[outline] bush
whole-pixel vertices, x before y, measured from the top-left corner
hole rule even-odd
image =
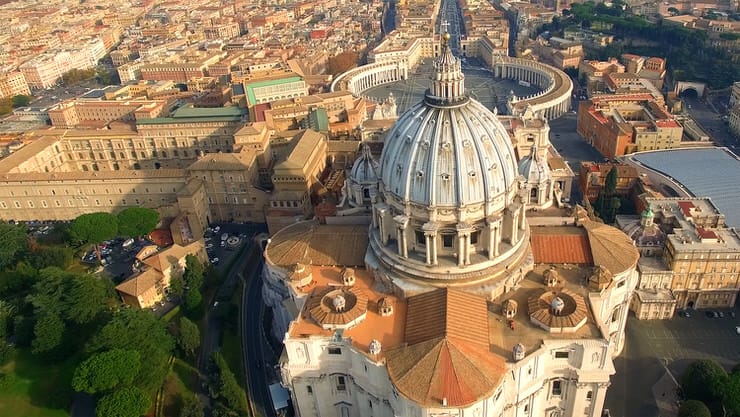
[[[682,403],[678,411],[678,417],[711,417],[710,411],[706,405],[702,402],[697,400],[688,400]]]

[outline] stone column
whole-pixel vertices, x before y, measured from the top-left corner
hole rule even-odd
[[[458,233],[458,266],[463,266],[465,263],[465,255],[464,253],[466,249],[464,246],[465,238],[463,234],[459,232]]]
[[[432,265],[432,257],[431,248],[432,236],[428,233],[424,233],[425,239],[425,248],[426,264],[428,265]]]
[[[399,215],[394,217],[394,222],[396,223],[397,231],[398,255],[404,258],[408,258],[408,248],[406,232],[405,231],[408,225],[409,219],[403,215]]]
[[[511,244],[513,245],[518,241],[519,219],[519,211],[517,210],[512,213],[512,217],[511,238]]]
[[[468,265],[471,263],[470,258],[470,245],[471,247],[470,238],[471,237],[470,232],[468,232],[464,234],[463,242],[464,240],[464,245],[465,264]]]

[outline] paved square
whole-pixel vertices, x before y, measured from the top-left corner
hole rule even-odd
[[[692,361],[699,359],[715,359],[728,370],[740,361],[740,335],[736,334],[735,326],[740,325],[739,319],[730,317],[729,312],[734,310],[724,309],[725,318],[707,318],[703,311],[691,311],[691,318],[676,317],[670,320],[660,320],[640,321],[631,316],[628,320],[626,345],[622,355],[615,360],[617,374],[611,379],[612,384],[607,395],[605,408],[609,408],[613,417],[648,417],[657,416],[658,412],[651,390],[668,368],[680,382],[680,375]]]

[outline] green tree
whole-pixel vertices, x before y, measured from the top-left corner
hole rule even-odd
[[[120,349],[113,349],[113,350],[102,352],[93,355],[77,366],[72,379],[72,387],[79,392],[85,392],[89,394],[94,394],[108,391],[122,387],[131,384],[138,372],[140,367],[140,352]]]
[[[185,287],[184,281],[182,277],[178,275],[175,276],[170,279],[170,286],[169,288],[170,294],[180,297],[184,294],[184,285]]]
[[[142,207],[129,207],[120,212],[117,216],[118,224],[118,233],[123,236],[132,237],[140,237],[149,234],[158,225],[160,218],[159,213],[155,210]]]
[[[28,297],[28,301],[32,304],[37,315],[47,314],[54,314],[78,324],[88,323],[95,319],[99,313],[105,310],[107,303],[112,297],[112,291],[106,281],[91,274],[70,272],[56,267],[42,269],[38,274],[39,278],[34,286],[33,291]]]
[[[114,238],[118,232],[118,219],[110,213],[98,212],[80,215],[72,222],[69,229],[70,236],[74,239],[81,241],[97,244],[103,241]]]
[[[97,417],[139,417],[145,413],[149,408],[151,403],[149,398],[144,391],[136,387],[125,387],[102,397],[98,403],[96,409],[96,413]]]
[[[186,257],[186,264],[183,276],[184,281],[186,286],[192,289],[201,289],[205,270],[203,265],[197,257],[189,253]]]
[[[11,98],[12,107],[15,108],[24,107],[29,105],[32,97],[27,95],[17,95]]]
[[[200,345],[201,343],[201,338],[200,331],[197,325],[185,317],[181,317],[180,322],[178,343],[181,349],[188,355],[193,355]]]
[[[218,397],[224,401],[230,409],[241,414],[246,413],[247,407],[244,391],[239,385],[233,373],[221,353],[217,351],[213,353],[213,358],[219,370],[219,380],[217,390]]]
[[[196,288],[190,288],[185,295],[185,306],[187,310],[196,310],[200,305],[202,301],[202,295],[200,291]]]
[[[606,178],[604,187],[606,195],[610,197],[616,193],[618,180],[618,171],[616,166],[613,166],[608,173]]]
[[[110,282],[89,274],[79,274],[70,274],[70,279],[68,281],[68,287],[63,298],[66,318],[78,324],[84,324],[92,321],[101,313],[105,311],[108,301],[112,299],[112,290],[110,286]]]
[[[701,401],[708,404],[722,399],[722,387],[727,379],[727,373],[715,360],[697,360],[689,365],[681,378],[681,384],[684,394],[687,398]]]
[[[727,382],[722,387],[722,405],[724,406],[724,410],[731,416],[740,416],[740,374],[733,372],[728,375]]]
[[[52,314],[43,314],[36,322],[33,329],[34,337],[31,345],[33,354],[50,352],[61,345],[65,328],[65,325],[59,316]]]
[[[67,268],[74,261],[74,253],[72,249],[68,247],[56,246],[38,246],[31,251],[26,258],[33,267],[37,269],[42,269],[53,266],[61,268]]]
[[[2,222],[0,225],[0,270],[14,264],[18,255],[26,249],[28,238],[25,226],[19,225],[13,225]]]
[[[108,323],[102,327],[98,333],[92,337],[86,349],[89,353],[94,353],[114,349],[133,350],[139,352],[141,359],[141,366],[133,385],[135,385],[147,391],[153,390],[161,385],[169,370],[168,360],[174,345],[173,339],[166,329],[166,323],[156,317],[148,311],[136,309],[125,309],[115,313]]]
[[[179,417],[204,417],[204,413],[203,404],[197,396],[189,396],[184,399],[182,408],[180,412]]]
[[[678,413],[678,417],[712,417],[709,409],[703,402],[696,400],[688,400],[683,402],[679,408]]]

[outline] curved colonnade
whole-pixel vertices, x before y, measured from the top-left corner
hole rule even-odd
[[[543,90],[530,96],[510,98],[507,105],[510,114],[518,116],[523,114],[529,109],[533,113],[539,113],[548,120],[557,118],[569,111],[573,85],[567,74],[560,70],[539,62],[517,58],[507,57],[499,57],[494,62],[491,68],[495,77],[529,82]],[[396,63],[374,63],[355,68],[339,75],[331,84],[331,91],[349,91],[355,96],[364,97],[363,92],[368,89],[389,83],[408,79],[409,67],[406,60]]]

